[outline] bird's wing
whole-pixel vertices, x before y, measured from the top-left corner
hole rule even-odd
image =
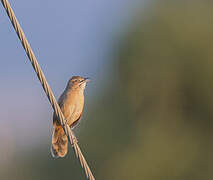
[[[73,129],[78,125],[82,116],[82,114],[80,114],[79,118],[70,125],[70,128]]]
[[[65,97],[65,93],[63,92],[61,96],[59,97],[58,102],[60,108],[62,108]],[[60,121],[57,116],[54,110],[53,117],[53,123],[57,123],[57,125],[60,125],[61,124]]]

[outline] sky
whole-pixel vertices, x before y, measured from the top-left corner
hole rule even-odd
[[[107,80],[107,73],[110,72],[110,63],[113,58],[112,50],[114,45],[118,42],[121,34],[128,26],[128,24],[134,16],[138,6],[143,0],[79,0],[78,1],[68,0],[57,1],[43,0],[32,1],[22,0],[19,1],[11,0],[9,1],[22,28],[54,93],[57,98],[64,89],[69,78],[74,75],[78,75],[91,77],[92,81],[88,86],[86,93],[88,99],[98,93],[98,89],[105,84],[104,81]],[[13,143],[18,148],[25,146],[31,146],[39,142],[44,137],[50,137],[52,129],[52,109],[25,53],[13,28],[2,5],[0,5],[0,57],[1,61],[0,72],[0,97],[1,101],[0,110],[0,141],[8,140],[5,143],[5,152]]]

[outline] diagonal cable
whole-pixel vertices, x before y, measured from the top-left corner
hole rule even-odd
[[[70,128],[66,123],[62,112],[60,108],[46,79],[44,75],[30,46],[26,38],[18,21],[16,18],[14,13],[8,1],[9,0],[1,0],[2,3],[17,34],[28,57],[37,75],[38,79],[39,79],[44,90],[56,114],[60,120],[60,121],[65,132],[68,137],[69,141],[71,144],[74,150],[76,155],[79,160],[82,167],[83,168],[88,179],[92,180],[96,180],[95,179],[78,145],[77,140],[75,136]]]

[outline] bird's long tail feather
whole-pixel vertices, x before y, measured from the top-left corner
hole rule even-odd
[[[54,158],[63,157],[67,154],[68,146],[68,141],[67,137],[64,132],[63,128],[60,126],[58,126],[54,125],[52,138],[51,153]]]

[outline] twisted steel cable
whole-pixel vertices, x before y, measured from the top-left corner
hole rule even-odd
[[[88,179],[92,180],[96,180],[95,179],[79,147],[77,142],[78,142],[75,136],[69,126],[66,122],[62,112],[60,108],[46,79],[44,75],[30,46],[26,38],[18,21],[16,18],[14,13],[8,1],[9,0],[1,0],[2,4],[6,11],[17,34],[28,57],[37,75],[38,79],[39,79],[44,90],[56,114],[60,120],[60,121],[65,132],[74,150],[76,155],[79,160],[82,167],[83,168]]]

